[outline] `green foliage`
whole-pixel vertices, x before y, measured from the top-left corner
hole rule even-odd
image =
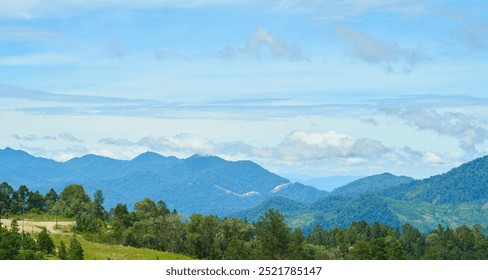
[[[35,260],[44,259],[46,254],[50,254],[54,252],[54,246],[48,234],[45,230],[40,233],[37,241],[29,234],[25,232],[22,236],[18,231],[17,221],[13,220],[11,229],[10,230],[5,227],[0,226],[0,260]]]
[[[44,229],[39,233],[38,238],[38,243],[39,249],[45,253],[46,254],[51,254],[54,252],[55,248],[54,244],[46,229]]]
[[[83,260],[84,258],[84,251],[80,243],[76,238],[77,237],[73,237],[71,240],[69,249],[67,252],[67,259],[72,260]]]
[[[64,241],[61,241],[59,247],[58,251],[58,255],[59,259],[63,260],[67,260],[68,258],[68,254]]]
[[[285,223],[283,214],[274,209],[270,209],[260,218],[256,224],[256,231],[257,233],[256,238],[258,249],[255,256],[260,259],[271,259],[275,260],[286,259],[291,236],[290,228]]]
[[[194,214],[185,220],[175,211],[170,212],[164,201],[155,202],[148,198],[136,203],[131,213],[125,205],[119,204],[107,213],[103,207],[104,198],[101,191],[97,191],[92,202],[81,185],[69,185],[59,196],[52,190],[41,199],[46,205],[39,204],[40,194],[31,192],[25,185],[15,191],[4,182],[0,187],[1,209],[9,209],[7,213],[13,213],[24,206],[31,212],[41,213],[46,211],[56,217],[71,216],[76,220],[75,232],[82,234],[59,243],[57,254],[60,259],[84,259],[86,246],[90,246],[90,258],[104,258],[109,255],[95,254],[96,248],[118,248],[123,251],[123,247],[109,247],[115,244],[155,250],[154,258],[159,258],[161,251],[183,254],[201,259],[361,259],[374,260],[399,259],[488,259],[488,240],[481,225],[447,228],[440,226],[424,235],[415,224],[401,224],[391,210],[399,211],[398,205],[391,203],[394,199],[366,194],[356,198],[333,196],[319,200],[307,209],[313,210],[325,207],[328,214],[334,213],[334,218],[317,213],[315,218],[324,224],[308,229],[309,235],[304,234],[300,228],[291,228],[286,222],[290,217],[275,209],[268,210],[253,223],[240,219]],[[10,230],[0,226],[0,259],[41,259],[55,252],[54,242],[45,229],[35,239],[27,233],[22,239],[17,221],[13,219]],[[274,199],[283,202],[293,217],[306,206],[298,203],[287,203],[288,199]],[[420,203],[417,208],[423,211],[424,204]],[[127,258],[118,255],[105,258]],[[343,227],[332,227],[339,222]],[[353,219],[358,219],[348,224],[346,222]],[[69,249],[66,248],[65,242],[69,242]],[[387,225],[377,221],[388,221]]]

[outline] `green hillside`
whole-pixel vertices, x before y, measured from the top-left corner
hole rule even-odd
[[[79,234],[76,238],[81,244],[84,251],[85,260],[191,260],[191,258],[185,255],[160,251],[142,248],[137,248],[119,245],[113,245],[97,243],[88,241]],[[60,242],[62,241],[68,245],[72,237],[71,235],[51,235],[56,247],[59,248]],[[52,257],[52,259],[59,259],[56,257]]]

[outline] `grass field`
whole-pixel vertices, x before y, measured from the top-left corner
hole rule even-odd
[[[159,251],[150,249],[136,248],[119,245],[112,245],[96,243],[85,240],[82,236],[78,235],[76,237],[81,244],[84,250],[84,255],[86,260],[190,260],[191,258],[187,256],[179,254]],[[52,238],[57,248],[58,248],[62,239],[65,244],[68,249],[72,235],[51,235]],[[59,258],[53,256],[49,259],[57,260]]]
[[[88,260],[190,260],[191,258],[187,256],[179,254],[160,251],[149,249],[129,247],[120,245],[113,245],[96,243],[84,239],[81,235],[77,235],[76,237],[83,247],[85,259]],[[73,235],[72,230],[74,222],[67,219],[60,219],[57,229],[55,226],[54,218],[46,215],[26,215],[25,226],[26,233],[31,233],[35,236],[44,228],[48,229],[57,249],[62,239],[68,249]],[[22,223],[22,216],[11,216],[10,219],[2,219],[2,226],[6,227],[10,227],[11,219],[18,219],[19,227],[19,231]],[[48,256],[48,259],[58,260],[57,256]]]

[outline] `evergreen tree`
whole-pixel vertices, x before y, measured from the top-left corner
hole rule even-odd
[[[68,259],[68,255],[66,247],[64,242],[62,241],[61,240],[58,252],[58,257],[62,260],[66,260]]]
[[[55,248],[55,246],[53,242],[46,229],[44,229],[39,233],[38,238],[38,243],[37,241],[40,250],[47,254],[51,254],[54,252]]]
[[[285,223],[283,214],[277,210],[271,209],[266,212],[264,216],[261,216],[256,224],[256,231],[257,233],[256,238],[257,242],[256,255],[257,259],[264,259],[279,260],[286,259],[290,241],[291,234],[291,230]]]
[[[73,237],[71,240],[69,251],[68,250],[67,256],[69,260],[83,260],[84,258],[84,252],[82,247],[78,240],[77,241],[76,237]]]
[[[305,257],[304,243],[305,239],[303,232],[298,228],[296,228],[292,234],[290,239],[290,243],[288,251],[288,259],[295,260],[303,260]]]

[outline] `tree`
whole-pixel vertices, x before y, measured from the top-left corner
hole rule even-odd
[[[395,239],[387,250],[387,256],[389,260],[404,260],[406,259],[406,255],[399,241]]]
[[[18,221],[15,219],[11,221],[11,226],[10,224],[11,230],[11,231],[17,233],[19,232],[19,228]]]
[[[85,210],[87,205],[91,203],[91,199],[86,193],[83,187],[80,185],[73,184],[66,187],[60,194],[61,200],[65,202],[69,210],[69,214],[70,216],[79,214]]]
[[[233,239],[228,245],[222,257],[223,259],[230,260],[246,260],[250,259],[251,255],[251,252],[245,241],[237,239]]]
[[[97,190],[94,195],[94,199],[93,202],[95,209],[95,213],[96,217],[101,219],[104,220],[105,220],[106,212],[103,206],[104,200],[103,194],[101,190]]]
[[[348,259],[355,260],[371,260],[373,259],[373,255],[371,246],[369,242],[365,241],[359,241],[354,244],[354,245],[352,249],[347,256]]]
[[[153,218],[158,216],[161,214],[160,209],[153,200],[149,199],[150,198],[146,198],[143,200],[138,202],[134,205],[134,209],[137,220],[141,220],[146,219],[151,217]]]
[[[297,260],[303,260],[305,257],[304,242],[305,238],[303,232],[298,228],[296,228],[292,234],[290,239],[290,243],[288,251],[288,259]]]
[[[54,202],[53,203],[59,200],[59,196],[53,188],[51,188],[45,196],[44,199],[46,202],[46,203],[50,202]]]
[[[318,245],[326,245],[327,234],[321,226],[317,224],[312,231],[307,237],[307,242],[311,244]]]
[[[205,216],[198,214],[194,214],[190,217],[190,221],[187,226],[188,236],[189,250],[191,254],[197,256],[198,258],[219,259],[221,255],[219,240],[220,232],[219,228],[221,220],[215,216]]]
[[[256,238],[257,242],[256,255],[257,259],[264,259],[279,260],[286,259],[291,235],[291,230],[285,223],[283,214],[277,210],[273,209],[269,209],[263,216],[261,216],[256,224],[256,231],[257,233]]]
[[[66,247],[64,242],[61,240],[58,252],[58,257],[62,260],[66,260],[68,259],[68,255]]]
[[[61,216],[70,216],[70,212],[67,205],[65,201],[60,200],[60,201],[55,202],[54,204],[49,207],[49,214],[50,214],[55,216],[55,223],[56,221],[55,227],[57,230],[58,226],[58,217]]]
[[[6,212],[10,209],[10,205],[12,197],[13,191],[13,189],[8,183],[4,182],[0,184],[0,218]]]
[[[51,254],[54,252],[55,248],[55,246],[53,242],[46,229],[45,228],[39,233],[38,238],[38,243],[37,241],[40,250],[47,254]]]
[[[29,189],[24,185],[21,185],[17,191],[15,192],[17,197],[17,200],[22,203],[25,204],[27,202],[29,193]]]
[[[409,224],[405,224],[402,228],[403,234],[403,247],[406,254],[409,259],[419,259],[423,256],[425,247],[425,239],[422,235],[418,229]]]
[[[377,260],[384,260],[388,259],[387,250],[385,240],[384,238],[375,238],[371,243],[372,255],[372,259]]]
[[[76,237],[73,237],[71,240],[69,251],[68,250],[67,256],[69,260],[83,260],[84,258],[84,252],[82,247],[78,240],[77,241]]]
[[[14,230],[9,230],[3,227],[0,227],[0,260],[11,260],[16,259],[19,253],[21,246],[21,238],[18,232],[18,228]]]
[[[38,192],[40,191],[35,191],[37,192],[29,192],[29,196],[27,200],[28,205],[33,209],[38,209],[38,211],[44,211],[46,206],[44,198],[45,197]]]

